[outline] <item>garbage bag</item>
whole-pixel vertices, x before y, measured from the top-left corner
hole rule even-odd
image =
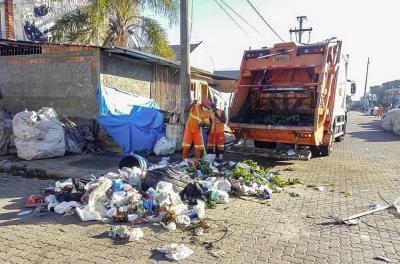
[[[163,137],[159,140],[158,140],[153,149],[153,152],[158,156],[162,155],[167,155],[175,153],[176,147],[176,141],[174,140],[168,139],[165,137]]]
[[[73,207],[80,208],[82,205],[80,203],[73,201],[69,201],[71,202],[62,202],[58,204],[54,207],[54,211],[59,214],[63,214],[69,212]]]
[[[65,140],[62,126],[55,111],[51,108],[42,108],[37,113],[33,111],[26,111],[16,114],[12,121],[13,125],[13,132],[15,136],[15,143],[18,156],[22,159],[29,160],[47,158],[62,156],[65,154]]]
[[[161,205],[165,204],[170,205],[174,205],[182,203],[182,202],[178,193],[176,193],[173,189],[173,185],[170,183],[162,181],[161,181],[157,184],[156,189],[156,191],[154,197],[157,202]]]
[[[112,186],[112,180],[102,177],[99,179],[100,185],[90,193],[88,203],[85,207],[81,209],[77,208],[77,212],[80,217],[82,221],[101,220],[107,217],[107,210],[103,204],[108,200],[106,193]]]
[[[63,124],[64,133],[65,139],[65,147],[66,153],[73,154],[82,154],[86,147],[86,141],[82,136],[77,128],[78,127],[73,127],[69,125],[65,124]]]
[[[12,127],[12,123],[11,119],[0,119],[0,156],[9,153],[9,148],[11,147],[12,133],[13,135]]]
[[[217,203],[224,204],[229,202],[229,194],[227,192],[219,190],[214,190],[211,192],[210,199],[213,201]]]

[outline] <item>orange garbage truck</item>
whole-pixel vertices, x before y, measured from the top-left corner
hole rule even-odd
[[[256,147],[271,147],[279,143],[292,144],[296,146],[309,146],[313,155],[330,155],[333,141],[342,141],[346,132],[347,117],[346,96],[348,92],[346,88],[351,87],[351,94],[355,93],[355,83],[347,79],[348,56],[342,55],[342,41],[327,41],[322,43],[303,45],[292,42],[276,44],[271,48],[245,51],[243,57],[239,76],[234,91],[229,110],[229,127],[237,139],[253,139]]]

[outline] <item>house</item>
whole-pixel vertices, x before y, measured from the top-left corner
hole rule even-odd
[[[26,0],[0,0],[0,38],[14,39],[19,40],[44,41],[49,40],[51,36],[47,34],[48,29],[53,25],[55,21],[61,17],[66,13],[77,8],[78,6],[82,6],[86,2],[81,0],[46,1]]]
[[[55,108],[57,112],[62,113],[66,116],[93,119],[97,117],[98,111],[96,92],[100,85],[112,87],[136,96],[141,96],[153,99],[159,104],[161,110],[169,112],[180,112],[185,107],[180,105],[180,66],[177,62],[132,49],[48,43],[42,43],[27,41],[19,41],[0,39],[0,89],[4,97],[0,105],[10,111],[17,112],[26,109],[36,110],[44,106],[50,106]],[[191,85],[192,99],[200,100],[208,96],[208,85],[218,88],[222,81],[232,79],[214,75],[206,71],[192,67],[191,71],[192,87]]]

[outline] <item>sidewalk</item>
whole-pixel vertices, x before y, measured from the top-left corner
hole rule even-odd
[[[10,172],[15,175],[43,178],[74,178],[89,179],[92,174],[98,176],[111,171],[116,171],[118,168],[118,163],[122,157],[115,154],[107,153],[91,153],[89,154],[76,155],[70,156],[66,156],[55,158],[38,160],[26,161],[18,159],[16,156],[10,155],[0,157],[0,171],[6,172]]]

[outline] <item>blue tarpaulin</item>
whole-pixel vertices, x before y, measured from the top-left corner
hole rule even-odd
[[[100,116],[98,120],[99,123],[123,150],[123,154],[138,153],[148,153],[152,151],[156,142],[165,135],[164,119],[164,115],[157,109],[150,108],[136,105],[132,107],[130,114],[111,114],[104,98],[102,92],[99,88],[98,96],[100,111]]]
[[[135,106],[140,106],[157,109],[159,108],[157,104],[153,99],[137,96],[132,95],[114,88],[112,88],[105,86],[101,86],[97,92],[100,110],[100,115],[129,115],[134,105]]]

